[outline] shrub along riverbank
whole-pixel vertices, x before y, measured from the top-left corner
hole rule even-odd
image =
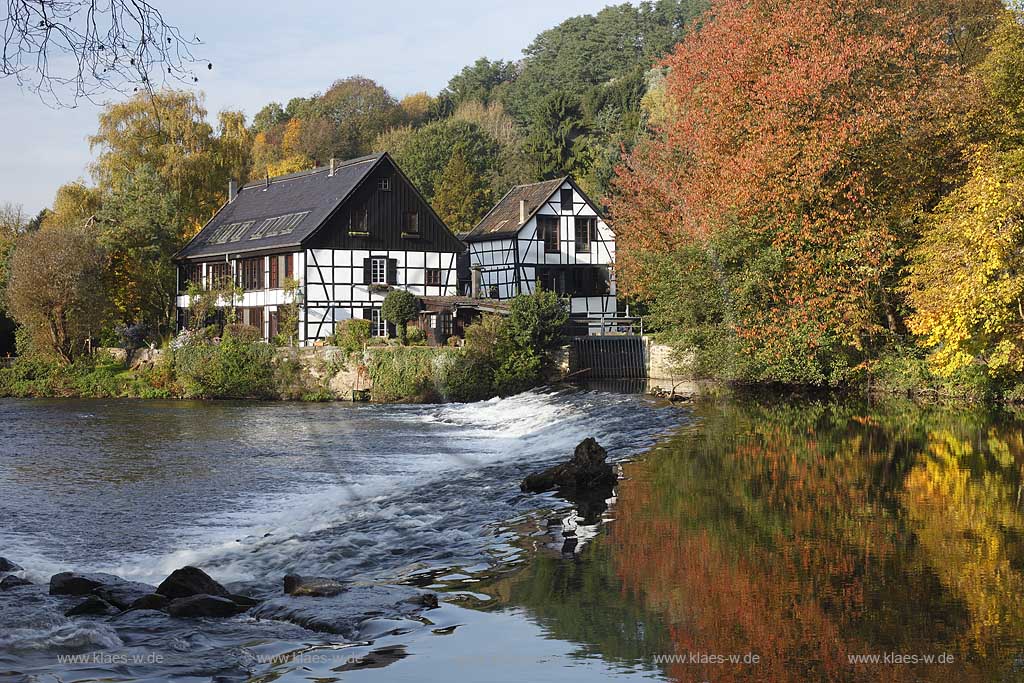
[[[276,348],[259,340],[257,330],[243,325],[227,325],[218,339],[208,334],[182,334],[152,362],[130,364],[100,352],[69,362],[35,351],[26,335],[19,335],[20,348],[26,351],[8,368],[0,369],[0,397],[244,399],[322,401],[352,397],[352,390],[372,387],[372,400],[382,402],[464,402],[511,394],[542,384],[554,371],[551,355],[563,342],[560,331],[567,318],[563,303],[550,291],[534,295],[517,297],[511,304],[509,317],[485,316],[467,328],[464,344],[447,347],[405,346],[392,341],[370,339],[368,322],[356,319],[339,324],[330,347],[319,349]]]

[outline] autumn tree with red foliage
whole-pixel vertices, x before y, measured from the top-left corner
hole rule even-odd
[[[912,2],[872,0],[715,0],[703,22],[666,60],[664,114],[647,142],[639,146],[618,171],[610,203],[620,243],[619,280],[632,295],[654,299],[654,309],[686,308],[687,297],[707,298],[707,294],[674,285],[674,280],[711,283],[720,302],[708,317],[709,334],[733,337],[732,354],[745,360],[739,376],[802,383],[833,383],[851,379],[871,350],[903,330],[904,307],[897,293],[899,274],[922,212],[931,209],[963,172],[966,146],[974,132],[979,88],[969,68],[985,53],[983,38],[1003,9],[998,0]],[[651,265],[663,259],[676,259],[667,271]]]

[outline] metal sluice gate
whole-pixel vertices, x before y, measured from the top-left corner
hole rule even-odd
[[[570,367],[570,374],[579,374],[588,379],[618,378],[641,379],[646,377],[646,362],[644,340],[642,336],[584,336],[573,338],[571,342],[569,363]]]

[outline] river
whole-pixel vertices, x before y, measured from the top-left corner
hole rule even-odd
[[[278,619],[175,619],[152,612],[66,619],[60,611],[71,603],[30,586],[0,592],[0,680],[65,681],[477,680],[874,681],[1024,681],[1024,517],[1021,506],[1024,429],[1012,414],[965,408],[920,407],[909,402],[779,398],[717,400],[677,408],[634,395],[582,390],[547,390],[476,404],[431,406],[123,401],[0,401],[0,554],[25,567],[24,576],[41,585],[58,571],[101,571],[156,585],[176,567],[196,565],[230,587],[262,598],[279,595],[284,573],[340,577],[366,589],[353,635],[341,636]],[[622,467],[623,478],[607,510],[579,517],[557,496],[520,494],[517,483],[526,473],[564,459],[584,436],[595,436]],[[441,606],[412,615],[388,612],[403,590],[435,591]],[[310,597],[335,612],[352,607]]]

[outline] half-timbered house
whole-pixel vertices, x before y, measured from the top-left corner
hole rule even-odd
[[[617,316],[616,288],[614,275],[615,237],[596,206],[569,176],[557,179],[512,187],[463,240],[468,244],[472,287],[480,296],[503,300],[541,288],[555,291],[569,300],[571,320],[590,333],[602,330],[605,321]]]
[[[307,345],[331,336],[338,322],[356,317],[370,320],[373,335],[390,336],[391,328],[381,316],[381,306],[388,289],[403,288],[420,297],[445,297],[457,294],[457,257],[466,248],[432,209],[387,153],[338,162],[326,167],[251,183],[236,192],[231,186],[227,203],[176,256],[179,275],[178,309],[180,326],[188,323],[190,297],[186,294],[190,282],[208,287],[219,278],[230,278],[245,291],[239,299],[221,304],[235,306],[239,321],[257,327],[268,340],[278,335],[278,308],[293,299],[299,303],[298,343]],[[442,337],[451,326],[444,311],[428,317]],[[284,286],[287,278],[298,282],[294,293]]]

